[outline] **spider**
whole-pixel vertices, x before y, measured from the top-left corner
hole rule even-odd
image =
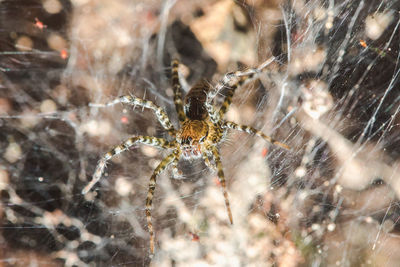
[[[225,204],[230,223],[233,224],[232,216],[225,179],[218,146],[223,140],[228,130],[233,129],[256,135],[275,145],[288,149],[287,145],[277,141],[252,127],[238,124],[222,119],[231,103],[236,88],[258,73],[275,59],[271,58],[255,69],[250,69],[246,71],[238,71],[226,74],[223,80],[213,89],[206,80],[201,80],[192,87],[182,102],[181,89],[178,71],[179,63],[176,59],[172,61],[172,85],[174,93],[174,102],[180,125],[180,130],[175,129],[164,109],[150,101],[141,99],[131,95],[122,96],[106,104],[91,104],[99,107],[112,106],[120,103],[143,107],[153,110],[160,123],[172,138],[172,142],[162,138],[150,136],[137,136],[129,138],[109,151],[99,160],[91,181],[81,192],[85,195],[101,178],[107,163],[112,157],[127,150],[132,146],[139,143],[165,149],[172,149],[171,153],[164,158],[155,169],[150,179],[145,210],[150,240],[150,256],[154,255],[155,240],[151,214],[153,197],[156,185],[156,177],[171,164],[174,173],[178,172],[177,167],[178,161],[182,158],[188,160],[202,158],[209,169],[216,170],[225,200]],[[218,112],[212,103],[214,98],[223,87],[229,89]]]

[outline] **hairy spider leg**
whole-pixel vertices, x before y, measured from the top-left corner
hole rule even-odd
[[[181,124],[186,120],[186,116],[184,112],[183,105],[181,87],[179,80],[179,75],[178,70],[179,66],[179,62],[176,58],[172,61],[171,68],[172,66],[171,77],[174,94],[174,100],[176,111],[178,115],[179,120]]]
[[[216,89],[218,92],[224,88],[229,89],[226,94],[223,103],[220,108],[218,112],[215,110],[214,106],[209,103],[206,103],[206,106],[209,113],[211,119],[213,123],[217,123],[221,119],[222,119],[229,107],[232,101],[232,99],[237,88],[245,83],[245,81],[249,80],[253,78],[256,72],[256,68],[246,72],[249,76],[244,76],[243,72],[240,71],[228,73],[225,75],[223,81],[216,87],[220,86],[220,89]]]
[[[248,79],[249,79],[253,78],[254,74],[255,73],[252,73],[248,76],[246,76],[238,77],[237,82],[236,82],[232,85],[228,87],[229,89],[226,95],[223,103],[219,111],[219,117],[222,118],[224,118],[223,117],[227,111],[232,101],[232,99],[237,88],[242,85]]]
[[[95,107],[103,107],[112,106],[120,103],[127,104],[135,106],[139,106],[151,109],[154,112],[163,128],[173,137],[175,137],[176,133],[176,131],[173,126],[167,114],[164,109],[153,103],[152,101],[144,100],[140,98],[133,96],[129,95],[125,95],[105,104],[90,104],[90,106]]]
[[[221,118],[220,119],[219,113],[212,104],[207,101],[205,102],[205,106],[209,115],[211,122],[216,125],[218,124]]]
[[[220,157],[220,154],[216,146],[210,146],[209,148],[212,152],[212,153],[216,166],[218,178],[222,188],[225,201],[225,204],[227,211],[230,223],[233,224],[232,214],[231,212],[229,199],[226,187],[226,183],[222,165]],[[207,165],[207,160],[206,163]]]
[[[255,75],[260,73],[270,64],[275,60],[275,57],[271,57],[256,68],[250,68],[243,71],[239,71],[227,73],[222,80],[215,86],[214,90],[210,90],[210,91],[207,97],[206,106],[211,118],[212,122],[215,123],[223,117],[230,105],[236,89],[247,81],[251,80]],[[229,89],[226,95],[223,103],[218,113],[212,110],[212,106],[211,102],[215,97],[224,87]]]
[[[173,176],[173,177],[179,179],[184,178],[183,172],[180,170],[178,168],[179,157],[175,158],[171,163],[171,165]]]
[[[214,90],[210,90],[209,94],[209,98],[208,100],[210,103],[213,99],[220,91],[221,90],[228,85],[229,88],[232,84],[232,80],[245,76],[249,77],[250,76],[254,77],[253,76],[260,73],[269,65],[276,59],[272,56],[257,67],[255,68],[249,68],[243,71],[238,71],[227,73],[221,81],[215,86]]]
[[[128,139],[108,152],[104,154],[104,156],[99,160],[94,173],[92,179],[89,184],[86,185],[82,191],[82,194],[85,194],[90,191],[91,188],[100,180],[106,166],[108,160],[109,160],[114,156],[123,152],[128,149],[135,144],[140,143],[156,147],[167,148],[173,148],[173,145],[169,142],[162,138],[158,138],[149,136],[138,136],[136,137],[132,137]]]
[[[161,163],[157,166],[152,175],[150,179],[148,192],[146,202],[146,216],[150,238],[150,246],[151,258],[154,254],[154,233],[151,214],[152,206],[152,202],[156,184],[156,179],[159,174],[163,171],[173,162],[180,156],[178,150],[175,150],[161,161]]]
[[[243,125],[239,125],[233,122],[228,121],[223,123],[222,127],[237,130],[242,131],[247,133],[250,134],[256,135],[273,144],[281,147],[287,150],[290,150],[290,147],[287,145],[274,139],[271,137],[266,135],[262,132],[250,126]]]
[[[215,166],[210,162],[208,154],[205,151],[202,156],[203,156],[203,159],[207,167],[212,170],[216,170]]]

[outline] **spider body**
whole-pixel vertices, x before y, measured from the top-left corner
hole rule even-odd
[[[107,161],[116,155],[139,143],[156,147],[173,150],[158,165],[150,178],[145,210],[150,238],[150,254],[154,255],[154,233],[151,214],[152,201],[156,185],[156,177],[170,165],[176,173],[178,161],[182,158],[189,160],[202,158],[210,169],[216,170],[223,193],[230,223],[233,223],[225,179],[218,146],[223,140],[229,129],[233,129],[259,136],[267,141],[289,150],[287,145],[276,141],[255,128],[224,120],[223,118],[230,104],[236,88],[268,65],[273,59],[265,62],[256,69],[251,69],[244,72],[239,71],[227,74],[221,84],[214,87],[218,90],[225,87],[229,90],[222,105],[218,111],[209,101],[219,92],[213,92],[208,82],[201,80],[190,89],[183,102],[181,95],[181,86],[179,82],[178,69],[179,64],[177,60],[172,61],[172,84],[174,91],[174,101],[181,129],[176,130],[163,109],[150,101],[141,99],[134,96],[122,96],[106,104],[91,104],[99,107],[110,106],[121,103],[144,107],[153,110],[160,123],[173,139],[172,141],[151,136],[139,136],[131,137],[109,151],[99,160],[91,182],[82,190],[83,194],[87,193],[100,179],[104,171]]]
[[[220,125],[212,123],[209,117],[206,106],[207,94],[210,90],[210,86],[208,82],[202,79],[191,88],[185,97],[184,102],[184,111],[186,118],[177,134],[177,140],[181,147],[183,158],[188,159],[198,158],[207,155],[208,147],[220,143],[223,136]]]

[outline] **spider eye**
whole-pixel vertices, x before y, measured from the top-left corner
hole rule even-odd
[[[192,142],[192,136],[191,138],[190,136],[186,138],[185,143],[185,144],[189,144],[188,145]]]

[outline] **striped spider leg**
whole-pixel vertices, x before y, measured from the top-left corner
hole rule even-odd
[[[244,81],[242,83],[246,80],[251,79],[257,74],[261,73],[265,68],[273,62],[276,58],[272,56],[257,67],[255,68],[249,68],[245,70],[241,71],[230,72],[226,74],[225,75],[223,79],[217,84],[212,92],[210,92],[209,97],[209,101],[210,101],[218,94],[220,90],[227,86],[230,88],[235,84],[236,84],[235,90],[236,89],[238,81],[243,80],[242,78],[245,77]]]
[[[180,124],[181,124],[186,120],[186,116],[184,112],[183,104],[182,99],[182,94],[181,85],[179,81],[179,71],[178,73],[179,66],[179,62],[176,58],[172,61],[171,68],[172,68],[171,73],[171,78],[174,94],[174,100],[176,111],[177,112]]]
[[[171,143],[162,138],[158,138],[150,136],[138,136],[136,137],[132,137],[126,140],[122,143],[103,155],[103,157],[99,160],[94,173],[91,181],[86,185],[82,191],[82,194],[85,194],[91,190],[91,189],[101,178],[107,163],[111,158],[127,150],[132,146],[136,144],[140,143],[152,146],[166,149],[175,147]]]
[[[179,158],[175,158],[171,163],[171,166],[173,178],[178,179],[183,179],[185,178],[182,171],[178,169],[178,166]]]
[[[220,154],[217,147],[215,146],[210,146],[208,149],[210,150],[216,166],[217,174],[220,184],[222,188],[223,195],[225,200],[225,204],[229,219],[230,223],[233,224],[233,219],[227,190],[226,185],[225,174],[224,176],[223,168],[220,156]],[[206,164],[212,164],[208,161],[210,160],[205,160]],[[215,170],[215,167],[211,168]]]
[[[275,57],[271,57],[256,68],[249,68],[243,71],[239,71],[227,73],[221,81],[209,92],[207,96],[206,107],[210,115],[212,121],[215,122],[222,119],[224,115],[228,109],[230,105],[235,92],[238,87],[251,80],[256,75],[260,73],[269,65],[275,60]],[[219,111],[220,112],[215,112],[211,103],[215,97],[224,87],[229,89],[226,94],[225,99]]]
[[[225,200],[225,204],[230,223],[233,224],[233,220],[232,213],[230,208],[230,204],[228,195],[226,187],[226,183],[222,165],[220,157],[220,154],[217,147],[213,146],[209,146],[208,149],[212,155],[208,155],[208,153],[203,153],[203,159],[207,167],[212,170],[217,172],[218,179],[222,188],[223,195]],[[214,159],[215,165],[211,163],[209,157],[211,157]]]
[[[159,138],[147,136],[136,136],[128,139],[108,152],[100,159],[95,171],[93,177],[91,181],[82,191],[83,194],[85,194],[99,181],[101,177],[107,162],[109,160],[114,156],[121,153],[126,150],[127,150],[132,146],[138,143],[146,144],[151,146],[158,147],[166,149],[175,147],[175,144],[169,142],[162,138]],[[176,160],[180,157],[178,149],[174,149],[174,151],[162,160],[160,164],[156,168],[153,173],[150,179],[148,192],[146,200],[146,215],[150,237],[150,247],[151,257],[154,253],[154,232],[151,217],[152,201],[155,189],[157,176],[169,166],[172,162]]]
[[[152,146],[166,149],[176,147],[175,142],[171,143],[162,138],[158,138],[149,136],[136,136],[128,139],[105,154],[99,161],[97,165],[91,181],[86,185],[82,191],[82,194],[86,194],[101,178],[107,163],[112,157],[123,152],[138,143],[146,144]],[[150,101],[141,99],[134,96],[125,95],[105,104],[91,104],[91,106],[98,107],[103,107],[112,106],[121,103],[145,107],[153,110],[163,128],[173,137],[175,137],[176,132],[165,111],[160,107]],[[146,202],[146,214],[150,236],[150,245],[151,255],[154,255],[154,235],[153,226],[151,220],[151,208],[152,200],[155,188],[156,176],[166,169],[171,162],[176,162],[179,157],[176,152],[178,150],[174,150],[174,152],[165,158],[154,171],[149,183],[149,190]],[[179,103],[178,101],[177,108],[178,110]]]
[[[148,226],[148,230],[150,235],[150,256],[151,258],[154,254],[155,241],[154,240],[154,232],[153,228],[151,212],[152,208],[152,201],[155,189],[157,176],[163,171],[171,164],[172,164],[180,158],[180,153],[179,149],[174,149],[174,151],[162,160],[156,168],[153,173],[150,179],[148,192],[146,202],[146,217]]]
[[[164,109],[155,104],[151,101],[142,99],[131,95],[125,95],[105,104],[90,104],[91,107],[106,107],[115,105],[120,103],[143,107],[151,109],[154,112],[163,128],[173,137],[175,136],[176,132],[169,118]]]
[[[106,166],[107,161],[113,156],[120,153],[124,151],[136,142],[150,145],[155,146],[159,146],[165,148],[162,144],[168,143],[165,139],[155,138],[158,140],[152,140],[153,137],[140,136],[136,138],[131,138],[116,147],[104,155],[99,161],[91,181],[82,191],[82,194],[85,194],[100,180]],[[104,104],[90,104],[90,106],[95,107],[103,107],[112,106],[121,103],[140,106],[148,108],[153,110],[163,128],[168,131],[169,134],[174,137],[176,134],[176,130],[175,130],[166,113],[162,108],[156,105],[151,101],[141,99],[134,96],[129,95],[125,95],[118,98],[108,103]],[[128,142],[135,141],[131,144]]]
[[[249,134],[256,135],[273,144],[281,147],[287,150],[290,150],[290,147],[287,145],[283,143],[278,141],[258,130],[250,126],[244,125],[239,125],[233,122],[227,121],[221,126],[224,128],[225,128],[237,130],[245,132]]]
[[[226,113],[231,103],[236,89],[247,81],[253,78],[255,74],[259,73],[271,63],[276,58],[272,57],[263,63],[258,67],[254,69],[249,69],[245,71],[237,71],[233,73],[227,74],[222,82],[223,83],[215,88],[218,90],[222,89],[223,85],[230,84],[229,89],[226,95],[223,103],[218,113],[219,119],[222,119]],[[242,131],[251,134],[256,135],[273,144],[281,147],[287,150],[290,150],[289,146],[283,143],[278,141],[258,130],[250,126],[243,125],[239,125],[233,122],[225,121],[222,123],[222,127]],[[232,84],[233,77],[237,80]]]

